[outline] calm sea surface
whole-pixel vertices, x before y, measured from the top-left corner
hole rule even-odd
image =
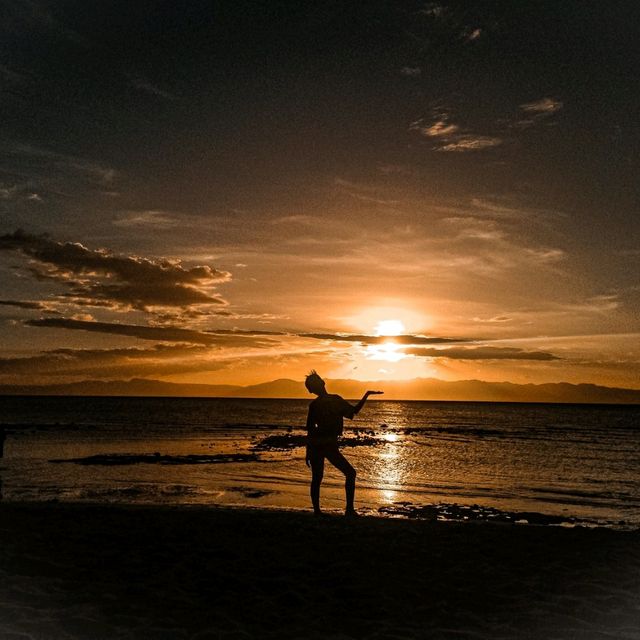
[[[288,400],[159,398],[0,397],[0,420],[7,433],[0,473],[4,501],[77,501],[160,504],[253,505],[263,507],[308,508],[308,474],[301,445],[308,401]],[[363,512],[415,508],[425,505],[475,505],[507,512],[532,512],[608,525],[640,527],[640,407],[576,405],[370,401],[353,423],[347,422],[344,452],[358,471],[356,504]],[[329,510],[343,508],[342,476],[328,465],[322,492],[323,506]]]

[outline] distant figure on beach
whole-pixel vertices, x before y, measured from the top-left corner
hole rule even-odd
[[[4,452],[4,444],[6,436],[6,432],[4,427],[0,426],[0,459],[2,459]],[[3,498],[2,488],[2,477],[0,474],[0,502]]]
[[[356,471],[338,449],[338,437],[343,433],[343,417],[353,419],[360,411],[370,395],[382,394],[382,391],[367,391],[359,402],[354,406],[337,394],[329,394],[326,390],[324,380],[313,370],[306,378],[305,385],[308,391],[319,396],[310,403],[306,425],[307,433],[306,464],[311,467],[312,473],[310,493],[315,515],[321,515],[320,502],[320,486],[323,478],[325,458],[345,475],[346,510],[344,514],[350,516],[357,515],[354,508],[354,499]]]

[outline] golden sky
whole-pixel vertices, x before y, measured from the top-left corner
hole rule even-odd
[[[579,3],[538,3],[534,6],[448,3],[377,3],[304,6],[198,2],[159,8],[152,3],[94,5],[16,2],[2,28],[0,71],[3,142],[0,153],[0,383],[48,383],[140,377],[181,382],[251,384],[283,377],[301,379],[312,367],[328,378],[393,380],[423,377],[542,383],[566,381],[639,388],[640,318],[637,122],[638,83],[631,82],[639,40],[635,21],[620,7],[599,6],[586,14]]]

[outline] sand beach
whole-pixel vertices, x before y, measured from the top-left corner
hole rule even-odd
[[[4,640],[151,638],[191,639],[240,638],[640,638],[640,551],[638,532],[477,522],[461,523],[368,517],[349,519],[335,515],[317,519],[308,513],[258,509],[5,503],[0,506],[0,637]]]

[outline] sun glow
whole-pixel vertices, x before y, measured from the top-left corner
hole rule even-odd
[[[366,351],[366,357],[371,360],[381,360],[391,362],[397,362],[405,358],[406,354],[401,350],[401,346],[391,339],[378,344],[368,345]],[[405,331],[405,326],[402,321],[395,319],[381,320],[377,323],[374,331],[377,337],[391,337],[402,335]]]
[[[411,343],[411,335],[422,334],[431,323],[431,319],[425,315],[409,308],[401,300],[392,300],[383,305],[364,308],[354,315],[342,318],[346,327],[363,338],[349,348],[350,358],[330,373],[337,378],[351,378],[361,380],[408,380],[420,377],[434,377],[437,373],[430,359],[417,357],[406,352]]]
[[[372,345],[368,345],[366,349],[366,358],[372,360],[381,360],[391,362],[397,362],[407,357],[405,353],[401,349],[401,345],[397,344],[390,340],[390,341],[379,344]]]
[[[405,331],[405,326],[402,321],[395,319],[391,319],[387,320],[382,320],[378,322],[375,328],[375,336],[397,336],[403,334]]]

